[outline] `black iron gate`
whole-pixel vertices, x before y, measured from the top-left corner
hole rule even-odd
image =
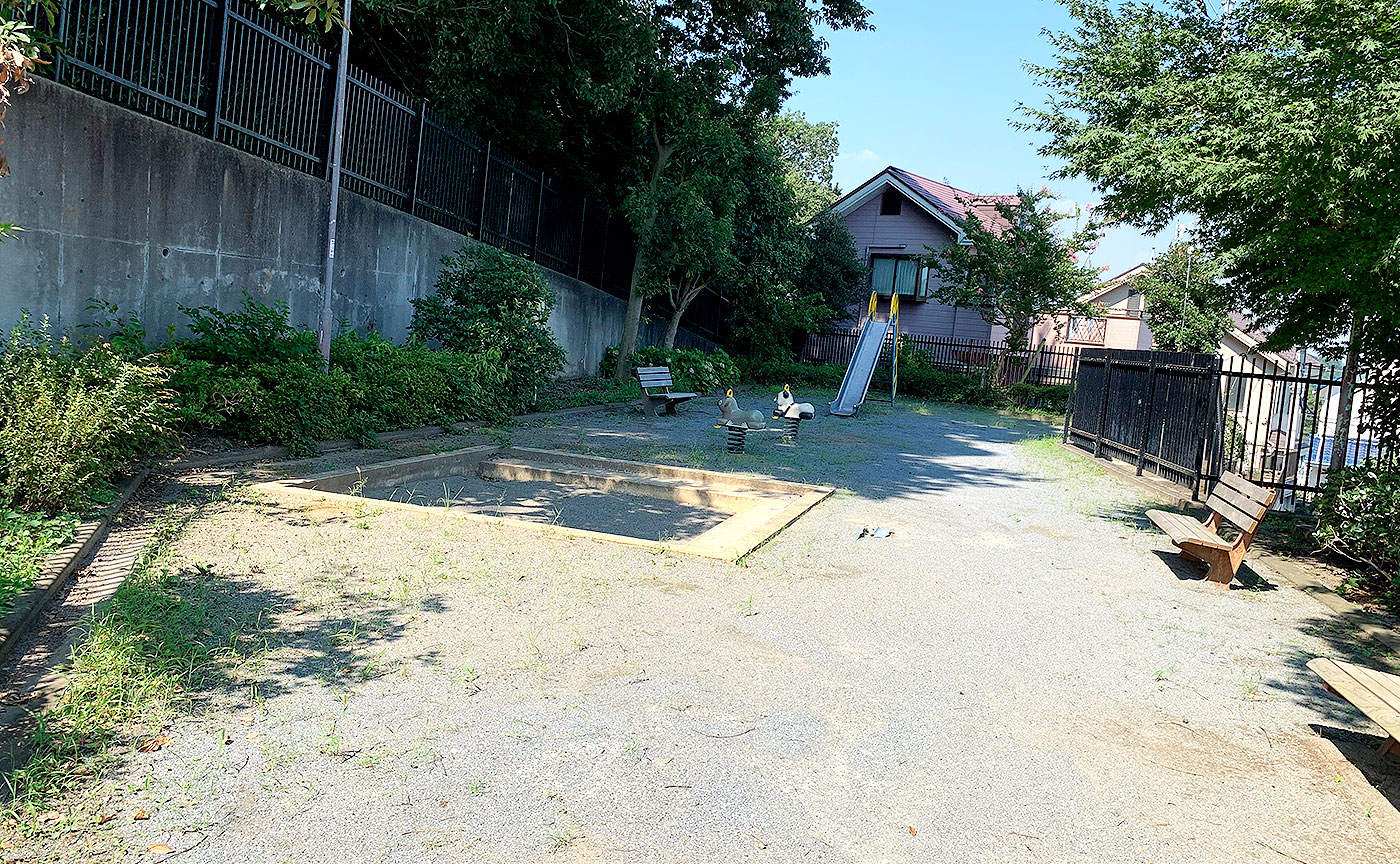
[[[1208,448],[1218,425],[1218,399],[1221,376],[1220,360],[1216,355],[1176,352],[1085,348],[1079,354],[1065,427],[1064,439],[1091,451],[1096,456],[1110,456],[1135,464],[1138,473],[1148,470],[1199,493],[1214,448]]]

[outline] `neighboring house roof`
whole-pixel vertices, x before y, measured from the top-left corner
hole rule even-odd
[[[1229,335],[1244,345],[1247,350],[1280,367],[1297,362],[1298,356],[1295,348],[1280,352],[1267,351],[1259,347],[1268,335],[1252,328],[1247,318],[1239,312],[1231,311],[1232,328]],[[1144,273],[1148,267],[1148,263],[1140,263],[1107,280],[1092,291],[1082,296],[1081,301],[1094,302],[1125,282],[1136,278]],[[1150,322],[1144,319],[1144,324],[1150,328]]]
[[[1107,280],[1091,291],[1079,298],[1085,302],[1095,302],[1124,282],[1132,280],[1147,270],[1149,264],[1141,263]]]
[[[987,225],[1005,224],[995,209],[997,203],[1017,201],[1018,195],[982,195],[965,191],[890,165],[878,174],[835,202],[832,209],[843,215],[853,211],[886,186],[897,189],[927,213],[953,231],[961,244],[968,241],[957,223],[971,212]]]

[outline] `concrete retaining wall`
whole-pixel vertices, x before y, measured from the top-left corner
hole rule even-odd
[[[90,299],[97,299],[138,317],[154,338],[185,324],[179,306],[236,307],[245,290],[264,302],[286,301],[295,326],[314,329],[318,320],[329,184],[42,79],[27,93],[15,97],[2,132],[12,175],[0,182],[0,222],[14,222],[25,230],[0,246],[0,327],[9,328],[25,309],[62,329],[91,320]],[[333,314],[348,327],[402,340],[413,311],[408,300],[431,292],[441,257],[463,244],[464,236],[351,193],[342,192]],[[550,323],[569,357],[568,375],[594,374],[606,346],[619,342],[625,302],[575,279],[541,267],[558,299]],[[658,341],[663,323],[651,321],[643,341]]]

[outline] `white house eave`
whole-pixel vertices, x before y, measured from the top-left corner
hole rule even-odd
[[[891,186],[951,231],[959,244],[968,246],[971,242],[955,222],[944,212],[927,201],[925,197],[886,170],[877,175],[837,202],[832,208],[844,217],[862,205],[885,186]]]

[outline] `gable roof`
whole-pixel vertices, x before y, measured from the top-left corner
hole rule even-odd
[[[1229,314],[1232,326],[1228,335],[1243,345],[1247,350],[1280,367],[1285,367],[1288,363],[1297,361],[1297,352],[1293,349],[1282,351],[1267,351],[1259,347],[1267,335],[1251,328],[1249,320],[1242,314],[1232,310]],[[1095,302],[1114,289],[1143,275],[1150,266],[1147,261],[1136,265],[1101,283],[1098,287],[1082,296],[1081,300],[1087,302]]]
[[[957,222],[973,212],[987,225],[1003,225],[1004,221],[995,209],[997,203],[1017,201],[1018,195],[982,195],[966,191],[893,166],[888,167],[834,203],[832,209],[844,216],[863,204],[876,193],[887,187],[895,188],[923,210],[954,233],[959,243],[969,243]]]

